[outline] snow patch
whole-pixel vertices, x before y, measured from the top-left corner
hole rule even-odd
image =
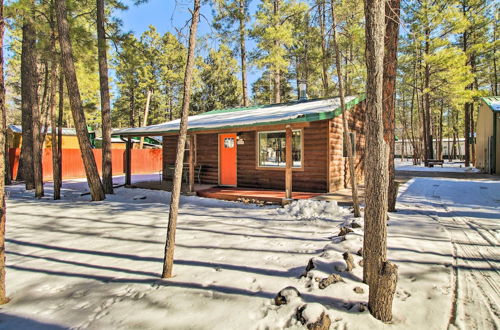
[[[348,214],[348,210],[338,206],[337,201],[321,201],[309,199],[302,200],[298,200],[291,203],[282,208],[277,210],[278,214],[287,215],[291,218],[303,220],[330,219],[334,219],[342,217]]]
[[[302,316],[306,323],[307,324],[316,323],[320,319],[322,314],[326,312],[324,306],[318,303],[310,303],[305,305],[305,307],[302,311]]]

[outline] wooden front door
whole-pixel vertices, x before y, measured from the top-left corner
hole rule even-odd
[[[236,186],[237,182],[237,169],[236,164],[237,160],[236,155],[237,157],[236,148],[237,150],[236,141],[236,133],[230,133],[228,134],[219,134],[219,149],[220,177],[219,181],[220,185]]]

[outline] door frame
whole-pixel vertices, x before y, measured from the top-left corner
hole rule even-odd
[[[232,133],[218,133],[217,136],[218,144],[217,148],[218,154],[218,184],[219,186],[232,187],[237,187],[238,181],[237,169],[238,169],[237,155],[238,151],[237,142],[237,138],[238,136],[236,132]],[[221,141],[220,136],[223,135],[227,135],[230,134],[234,134],[235,138],[235,142],[234,140],[236,150],[235,161],[236,179],[236,183],[233,185],[221,184]]]

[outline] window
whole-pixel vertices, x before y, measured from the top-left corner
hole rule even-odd
[[[355,132],[349,132],[349,135],[351,144],[351,148],[353,157],[356,156],[356,137]],[[347,152],[346,145],[344,141],[343,146],[343,157],[348,157]]]
[[[258,148],[259,154],[258,165],[261,167],[286,167],[286,131],[273,131],[271,132],[258,132]],[[293,164],[292,166],[297,168],[302,167],[302,130],[293,130],[292,135],[292,158]]]

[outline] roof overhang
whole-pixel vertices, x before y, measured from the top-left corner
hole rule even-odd
[[[481,99],[493,112],[500,113],[500,96],[493,96],[489,97],[482,97]]]

